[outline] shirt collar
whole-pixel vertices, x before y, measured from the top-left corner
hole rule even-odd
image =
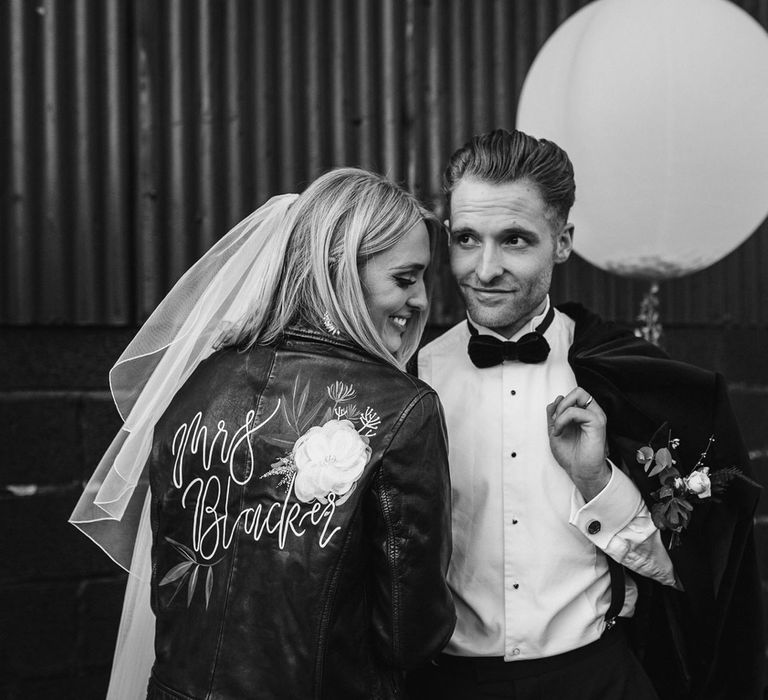
[[[477,329],[480,334],[486,334],[496,338],[502,341],[508,341],[506,340],[516,341],[524,335],[535,330],[537,326],[541,323],[548,312],[550,308],[550,298],[547,294],[545,306],[540,314],[535,316],[510,338],[506,338],[493,330],[475,322],[467,312],[467,317],[471,324]]]

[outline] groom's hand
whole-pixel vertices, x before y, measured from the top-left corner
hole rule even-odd
[[[591,500],[606,486],[610,478],[611,471],[606,459],[607,452],[606,441],[606,416],[602,409],[586,391],[577,387],[565,396],[558,396],[547,408],[548,430],[551,451],[559,464],[569,475],[586,500]]]

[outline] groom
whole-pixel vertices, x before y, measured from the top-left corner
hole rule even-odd
[[[698,475],[685,481],[712,435],[716,436],[705,462],[711,473],[735,465],[748,476],[749,461],[732,416],[722,377],[669,359],[663,352],[574,304],[552,307],[548,295],[553,269],[571,254],[574,229],[567,219],[575,196],[573,169],[567,154],[554,143],[499,129],[474,138],[452,156],[445,173],[451,268],[467,308],[468,318],[422,349],[418,358],[418,375],[436,389],[444,406],[449,436],[453,507],[453,554],[448,576],[459,615],[455,633],[436,663],[411,675],[411,697],[472,700],[484,698],[617,698],[761,698],[763,645],[760,591],[751,526],[759,488],[746,478],[731,478],[718,502],[707,494],[708,476],[698,464]],[[653,440],[654,451],[679,438],[677,507],[688,521],[675,548],[670,541],[680,523],[657,476],[650,477],[637,459],[637,449]]]

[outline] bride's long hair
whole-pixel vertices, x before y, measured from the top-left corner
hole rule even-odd
[[[433,214],[423,208],[413,196],[385,177],[355,168],[341,168],[329,172],[315,180],[291,206],[281,227],[273,233],[271,263],[254,296],[254,302],[246,315],[222,338],[222,344],[249,347],[257,343],[270,343],[280,336],[290,325],[299,321],[321,330],[329,322],[373,355],[402,368],[417,348],[430,310],[416,311],[405,330],[401,347],[394,354],[386,348],[369,315],[359,272],[370,258],[396,244],[415,226],[423,222],[427,227],[432,255],[440,226]],[[430,289],[431,265],[425,273],[425,285]]]

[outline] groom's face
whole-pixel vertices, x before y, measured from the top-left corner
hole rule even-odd
[[[472,320],[509,338],[543,308],[550,285],[554,265],[566,261],[572,249],[572,225],[559,223],[546,206],[536,185],[527,180],[495,184],[464,177],[452,191],[449,226],[450,234],[449,244],[451,268]]]

